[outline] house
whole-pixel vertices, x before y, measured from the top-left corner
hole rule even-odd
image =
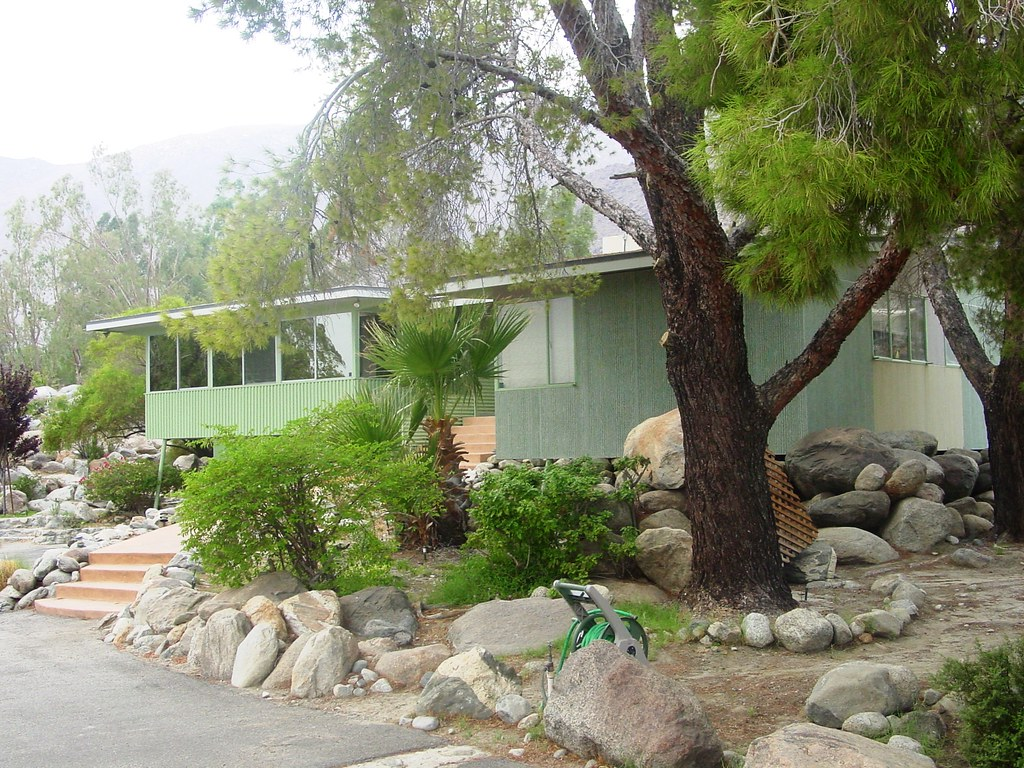
[[[492,394],[458,416],[494,416],[497,455],[504,458],[618,457],[626,433],[639,422],[676,406],[666,376],[660,340],[666,325],[650,258],[625,237],[605,238],[604,253],[574,264],[573,273],[601,275],[599,288],[586,296],[565,295],[519,303],[531,318],[528,327],[502,357],[506,373]],[[147,335],[146,435],[152,439],[210,437],[217,425],[233,426],[242,432],[271,433],[317,406],[351,395],[361,382],[373,386],[380,382],[362,355],[367,325],[388,298],[385,288],[351,286],[289,299],[289,316],[269,346],[234,358],[201,350],[195,341],[166,336],[156,312],[90,322],[86,330]],[[987,445],[980,402],[953,357],[924,295],[906,288],[889,292],[848,339],[836,361],[786,408],[770,433],[769,450],[782,454],[806,433],[829,426],[861,426],[877,430],[925,429],[938,436],[940,448]],[[801,350],[830,307],[816,303],[783,312],[748,299],[745,307],[752,374],[760,381]],[[507,273],[451,283],[446,292],[455,297],[486,295],[498,300],[520,297],[515,278]],[[207,305],[186,310],[198,315],[231,310],[231,305]],[[182,318],[186,309],[169,313]]]

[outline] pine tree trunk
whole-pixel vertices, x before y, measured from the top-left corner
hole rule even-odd
[[[647,178],[644,186],[659,244],[654,263],[667,320],[667,372],[680,410],[686,463],[686,490],[694,540],[689,600],[697,607],[726,606],[744,610],[781,610],[796,606],[784,578],[763,459],[772,418],[760,401],[749,373],[741,297],[724,276],[723,262],[730,249],[721,228],[708,216],[679,215],[687,203]]]
[[[1024,541],[1024,392],[1021,388],[1024,374],[1024,359],[1017,354],[1003,358],[995,369],[992,385],[983,400],[983,406],[989,441],[989,452],[995,501],[995,524],[998,533],[1007,535],[1016,541]]]

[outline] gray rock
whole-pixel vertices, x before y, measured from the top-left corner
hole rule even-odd
[[[375,670],[397,686],[412,687],[417,685],[426,672],[432,672],[451,655],[445,644],[438,643],[430,645],[405,649],[383,654],[376,663]]]
[[[58,557],[56,562],[57,568],[69,574],[77,572],[80,570],[81,566],[80,562],[74,558],[63,555]]]
[[[333,625],[315,632],[296,658],[291,677],[290,695],[299,698],[320,698],[331,694],[335,685],[342,682],[351,669],[354,662],[359,656],[358,644],[354,635],[342,626]]]
[[[837,613],[828,613],[825,617],[828,622],[832,625],[833,631],[833,646],[842,647],[848,645],[853,642],[853,633],[845,619]]]
[[[199,614],[204,620],[223,608],[231,608],[240,609],[248,600],[257,595],[263,595],[277,604],[283,600],[298,594],[306,592],[307,588],[292,575],[284,572],[273,572],[261,575],[245,586],[235,589],[227,590],[216,595],[201,607]]]
[[[470,686],[479,700],[492,710],[500,698],[508,694],[521,694],[522,690],[521,680],[509,666],[495,659],[493,655],[482,647],[478,646],[467,651],[451,657],[439,664],[436,670],[437,676],[461,679]]]
[[[25,595],[36,587],[37,579],[32,570],[26,569],[16,569],[7,580],[7,585],[15,589],[21,595]]]
[[[274,602],[270,599],[262,595],[258,595],[249,599],[241,608],[242,612],[248,617],[254,626],[258,624],[268,624],[273,627],[279,639],[283,641],[289,637],[289,631],[283,617]]]
[[[970,514],[963,514],[962,518],[964,525],[966,538],[981,538],[987,535],[994,527],[994,523],[986,519],[976,515]]]
[[[958,566],[976,569],[987,567],[993,563],[994,559],[990,556],[972,549],[965,548],[961,548],[954,551],[950,557],[950,561]]]
[[[815,684],[805,704],[807,716],[814,723],[831,728],[840,728],[847,718],[860,712],[879,712],[885,715],[911,710],[916,702],[919,688],[918,680],[912,671],[905,667],[860,661],[853,661],[841,665],[825,673]]]
[[[913,710],[898,718],[898,723],[893,729],[895,734],[909,736],[919,741],[924,741],[939,745],[945,737],[947,729],[942,717],[936,712]]]
[[[731,623],[717,621],[710,624],[708,628],[707,633],[713,640],[721,644],[730,645],[734,645],[740,643],[743,638],[741,628]]]
[[[678,490],[652,490],[641,494],[638,500],[640,509],[646,513],[655,513],[665,509],[674,509],[678,511],[686,510],[686,497],[685,492]]]
[[[495,707],[495,712],[499,719],[508,724],[517,724],[523,719],[533,712],[533,708],[529,701],[521,695],[515,694],[506,694],[497,700]]]
[[[166,567],[164,575],[168,578],[175,579],[182,582],[190,587],[194,587],[196,583],[196,573],[190,569]]]
[[[933,458],[923,453],[911,450],[899,449],[894,449],[893,452],[899,462],[902,463],[912,460],[916,460],[924,464],[926,472],[926,478],[924,482],[937,485],[941,484],[944,474],[942,468]]]
[[[806,608],[797,608],[778,617],[775,622],[774,633],[776,640],[788,650],[800,653],[808,653],[826,649],[832,644],[833,636],[832,624],[817,612]]]
[[[59,584],[70,583],[72,580],[72,574],[58,569],[52,571],[42,579],[42,585],[48,587],[55,584]]]
[[[49,573],[57,567],[57,560],[59,556],[54,551],[50,551],[41,556],[34,565],[32,571],[34,577],[41,580]]]
[[[938,440],[934,435],[923,431],[915,430],[902,430],[900,431],[886,431],[874,433],[878,440],[893,449],[918,452],[929,457],[933,456],[937,450]]]
[[[547,738],[585,758],[598,757],[612,765],[632,765],[638,768],[675,768],[679,766],[718,766],[722,759],[722,746],[695,696],[688,688],[628,656],[609,643],[594,643],[570,655],[556,679],[544,712],[544,725]]]
[[[834,578],[838,560],[835,550],[826,542],[817,540],[800,552],[788,563],[784,567],[784,575],[788,583],[795,584],[804,584],[814,581],[823,581]]]
[[[888,718],[880,712],[863,712],[852,715],[844,720],[841,727],[842,731],[853,733],[871,739],[877,739],[890,734],[890,724]]]
[[[980,471],[977,461],[970,456],[948,452],[940,456],[935,457],[935,461],[943,468],[944,478],[940,484],[944,491],[947,502],[962,498],[970,495]]]
[[[417,716],[411,720],[411,727],[414,729],[428,732],[436,730],[440,725],[438,718],[430,716]]]
[[[904,579],[900,579],[895,585],[890,595],[892,602],[908,601],[918,608],[922,608],[926,606],[927,593],[915,584]]]
[[[290,632],[295,635],[317,633],[326,628],[340,626],[342,614],[339,598],[333,591],[326,590],[304,592],[281,601],[278,608]]]
[[[927,472],[925,464],[916,458],[902,463],[895,469],[883,488],[886,494],[893,499],[903,499],[914,495],[927,480]]]
[[[976,515],[990,522],[994,522],[994,508],[992,504],[980,497],[977,500]]]
[[[32,607],[37,599],[43,599],[49,596],[50,591],[49,587],[40,587],[31,590],[23,595],[16,603],[16,609],[21,610]]]
[[[668,528],[657,528],[644,531],[636,538],[637,555],[636,560],[639,568],[649,580],[670,594],[676,595],[684,588],[690,577],[692,554],[692,536],[686,531]]]
[[[234,609],[225,609],[211,616],[204,627],[194,634],[188,657],[189,663],[205,677],[216,680],[230,680],[237,650],[251,628],[251,624],[245,615]]]
[[[890,737],[887,743],[889,747],[914,754],[920,754],[923,748],[921,743],[911,737],[904,735],[898,734]]]
[[[889,472],[882,466],[878,464],[868,464],[860,472],[854,482],[854,490],[865,491],[880,491],[888,478]]]
[[[882,538],[897,549],[918,553],[929,551],[949,535],[960,536],[964,533],[962,520],[959,514],[946,506],[916,498],[908,498],[900,501],[895,505],[889,520],[881,531]]]
[[[890,747],[856,734],[835,730],[810,723],[797,723],[781,729],[767,736],[755,739],[749,746],[746,756],[746,768],[855,768],[935,768],[935,764],[930,758]]]
[[[890,511],[890,497],[886,492],[854,490],[809,502],[807,510],[813,521],[819,528],[843,526],[848,526],[874,530],[885,521]]]
[[[274,669],[278,658],[279,640],[277,632],[271,624],[265,623],[255,625],[239,646],[236,653],[230,680],[233,687],[246,688],[260,685]]]
[[[939,485],[925,482],[916,493],[916,497],[936,503],[943,503],[945,498],[945,493]]]
[[[406,593],[395,587],[371,587],[340,598],[342,615],[341,624],[359,637],[393,637],[400,646],[408,644],[416,634],[418,627],[416,615]]]
[[[855,481],[863,468],[872,463],[880,465],[888,471],[894,470],[898,463],[891,449],[880,441],[869,430],[845,428],[831,428],[808,434],[786,455],[786,471],[801,497],[806,499],[824,491],[836,493],[843,493],[854,490]]]
[[[862,529],[850,527],[821,528],[817,539],[829,545],[835,550],[839,565],[856,564],[879,564],[899,560],[899,555],[890,544],[878,536]]]
[[[453,648],[460,653],[476,646],[482,646],[497,655],[517,654],[546,647],[549,642],[556,642],[562,638],[572,617],[571,611],[563,600],[541,600],[533,598],[524,598],[516,600],[504,601],[497,600],[478,604],[453,622],[449,628],[448,639]]]
[[[314,636],[311,634],[299,635],[280,657],[272,672],[262,683],[261,688],[266,691],[290,689],[292,674],[296,661],[307,643]]]
[[[745,644],[751,647],[762,648],[772,644],[775,640],[768,617],[762,613],[748,613],[741,622],[742,639]]]
[[[417,699],[416,711],[419,716],[456,716],[484,720],[489,719],[493,714],[491,710],[481,702],[467,683],[459,678],[448,678],[434,673]]]
[[[198,591],[173,579],[171,586],[155,585],[148,588],[138,597],[134,605],[135,618],[152,626],[159,632],[168,632],[172,627],[188,621],[199,612],[200,607],[211,598],[211,594]]]
[[[689,520],[683,513],[676,509],[672,508],[667,508],[654,513],[642,519],[638,526],[639,530],[643,531],[655,528],[669,528],[683,530],[689,532],[691,525]]]
[[[391,693],[394,690],[388,679],[382,678],[373,682],[369,689],[371,692],[381,694]]]
[[[866,632],[875,637],[888,638],[899,637],[902,632],[904,622],[897,616],[885,610],[876,609],[855,616],[850,623],[850,629],[855,636],[860,636]]]

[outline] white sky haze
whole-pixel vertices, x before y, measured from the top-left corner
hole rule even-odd
[[[304,125],[330,89],[329,79],[290,49],[267,36],[245,42],[235,28],[221,29],[212,15],[198,23],[187,18],[191,0],[0,0],[0,157],[37,158],[54,163],[86,162],[100,145],[111,153],[181,135],[245,125]]]

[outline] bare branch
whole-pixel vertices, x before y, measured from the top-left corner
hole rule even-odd
[[[805,348],[798,356],[783,366],[758,388],[758,396],[766,409],[774,419],[809,382],[827,368],[836,358],[844,341],[889,287],[908,261],[911,249],[898,243],[897,236],[900,227],[898,221],[891,226],[878,255],[872,263],[845,292],[833,308]]]
[[[585,204],[606,217],[628,234],[647,252],[655,252],[656,240],[653,228],[641,215],[591,183],[565,163],[548,147],[540,130],[534,122],[524,118],[518,118],[516,122],[522,141],[530,150],[540,165]]]

